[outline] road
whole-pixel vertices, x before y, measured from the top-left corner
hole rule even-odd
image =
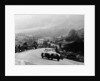
[[[15,53],[15,64],[18,65],[83,65],[84,63],[79,62],[67,59],[65,59],[58,61],[55,59],[56,60],[52,60],[42,59],[41,56],[41,52],[46,48],[42,48],[38,49],[34,50],[34,49],[26,51],[19,53]]]

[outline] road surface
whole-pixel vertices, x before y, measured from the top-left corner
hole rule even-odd
[[[42,59],[41,56],[41,52],[46,48],[42,48],[38,49],[35,49],[34,51],[34,49],[22,52],[18,53],[15,53],[15,64],[18,65],[83,65],[84,63],[79,62],[67,59],[65,59],[58,61],[55,59],[56,60],[52,60]]]

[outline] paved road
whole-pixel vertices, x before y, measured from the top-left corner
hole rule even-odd
[[[41,52],[46,48],[42,48],[38,49],[34,50],[35,49],[26,51],[20,53],[16,53],[15,56],[15,64],[18,65],[83,65],[83,63],[70,60],[66,59],[60,60],[61,61],[56,61],[56,58],[55,60],[51,60],[43,59],[41,57]]]

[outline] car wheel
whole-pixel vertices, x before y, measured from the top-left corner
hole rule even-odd
[[[42,57],[43,59],[43,56]]]
[[[50,59],[53,60],[53,58]]]
[[[42,59],[43,57],[43,52],[41,55]]]
[[[49,56],[47,59],[49,60]]]
[[[58,62],[60,59],[57,59]]]

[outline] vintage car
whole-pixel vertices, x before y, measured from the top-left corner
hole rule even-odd
[[[52,59],[50,60],[57,59],[57,61],[58,61],[63,58],[61,56],[60,54],[55,52],[55,49],[51,48],[46,48],[41,54],[42,59],[43,58]]]

